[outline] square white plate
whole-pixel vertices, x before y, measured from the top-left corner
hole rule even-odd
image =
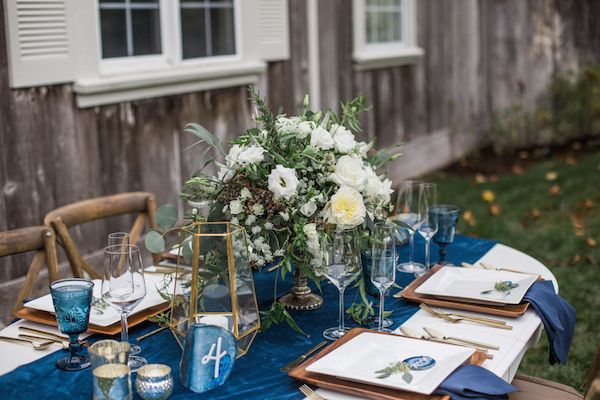
[[[357,336],[307,367],[307,371],[333,376],[343,379],[396,389],[425,394],[431,394],[441,383],[450,374],[473,354],[473,349],[414,339],[398,336],[366,332]],[[395,374],[383,379],[378,378],[376,372],[387,367],[392,363],[401,361],[414,356],[430,356],[437,362],[432,368],[422,371],[411,371],[412,379],[411,383],[406,383],[402,378],[402,373]]]
[[[501,304],[519,304],[530,287],[537,279],[537,275],[517,273],[506,271],[476,269],[468,268],[442,267],[416,289],[415,293],[444,297],[461,298]],[[510,281],[519,285],[508,293],[494,290],[495,283],[501,281]],[[481,294],[482,291],[493,290],[488,294]]]
[[[163,279],[163,275],[157,275],[145,274],[146,287],[147,293],[143,300],[132,310],[131,315],[152,307],[156,306],[165,302],[158,292],[157,287],[160,287]],[[108,305],[104,310],[99,310],[93,306],[90,315],[89,323],[103,327],[109,326],[120,321],[120,313],[115,309]],[[47,312],[54,314],[54,308],[51,296],[47,294],[24,304],[23,306]],[[94,280],[93,296],[100,299],[101,289],[101,280]],[[169,288],[168,290],[170,294],[173,290]]]

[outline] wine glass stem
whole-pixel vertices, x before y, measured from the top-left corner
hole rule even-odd
[[[344,311],[344,292],[345,288],[343,288],[339,290],[339,326],[338,328],[339,332],[343,332],[345,330]]]
[[[78,339],[79,334],[69,334],[69,343],[70,359],[70,363],[73,363],[73,359],[78,356],[79,351],[80,349],[80,345]]]
[[[439,243],[440,248],[439,253],[439,264],[443,264],[445,262],[446,252],[446,245],[445,243],[441,243],[440,245]]]
[[[429,268],[430,264],[430,239],[428,238],[426,238],[425,249],[425,267],[428,268]]]
[[[127,313],[123,312],[121,314],[121,341],[124,342],[128,342],[128,328],[127,317]]]
[[[414,259],[414,232],[410,233],[409,234],[409,261],[408,259],[409,264],[412,264]]]
[[[380,289],[380,293],[379,310],[378,327],[378,331],[382,331],[383,329],[383,324],[384,304],[384,294],[385,290]]]

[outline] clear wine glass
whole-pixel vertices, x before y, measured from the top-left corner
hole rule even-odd
[[[108,235],[108,241],[107,246],[124,245],[129,245],[130,243],[130,234],[127,232],[113,232]]]
[[[396,214],[393,218],[400,221],[409,226],[413,230],[408,230],[409,240],[409,258],[407,262],[398,265],[398,270],[407,273],[414,273],[426,270],[425,266],[414,261],[414,235],[417,230],[421,220],[419,213],[419,195],[423,183],[419,181],[414,181],[411,180],[403,182],[400,188],[397,200],[396,209]]]
[[[140,251],[139,247],[135,245],[124,245],[120,244],[107,247],[105,250],[104,265],[104,272],[101,291],[103,299],[121,313],[121,341],[128,342],[128,331],[127,318],[129,313],[142,301],[146,294],[146,288]],[[143,357],[131,355],[128,364],[131,370],[134,371],[148,363]]]
[[[380,294],[379,310],[378,331],[391,331],[383,327],[384,304],[385,292],[395,283],[396,262],[396,258],[394,234],[395,227],[384,223],[376,223],[372,234],[371,241],[372,244],[371,249],[372,260],[371,279],[372,283],[376,286]]]
[[[432,212],[437,204],[437,185],[433,183],[423,183],[421,187],[419,199],[419,210],[420,222],[418,228],[418,232],[425,240],[425,269],[421,271],[415,272],[415,276],[419,277],[425,274],[430,267],[430,246],[431,240],[438,230],[438,214]]]
[[[362,271],[360,252],[358,242],[358,236],[356,230],[338,231],[334,237],[332,245],[328,253],[325,275],[339,290],[339,320],[338,327],[327,328],[323,333],[324,337],[330,340],[335,340],[343,336],[350,329],[345,327],[344,320],[345,311],[344,308],[344,292],[347,286],[359,277]]]

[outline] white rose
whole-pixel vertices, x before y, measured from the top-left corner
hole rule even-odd
[[[322,127],[319,126],[312,130],[310,144],[314,147],[324,150],[328,150],[334,148],[334,141],[330,133]]]
[[[232,167],[238,163],[238,158],[240,153],[244,150],[242,146],[237,145],[233,145],[235,146],[232,146],[227,156],[226,155],[226,160],[227,166]]]
[[[262,204],[256,203],[252,206],[252,210],[253,214],[258,215],[262,215],[264,212],[264,207]]]
[[[343,229],[351,229],[363,223],[366,216],[366,208],[361,194],[356,190],[350,187],[342,186],[338,190],[332,197],[330,201],[327,205],[324,211],[325,217],[328,222],[334,224]]]
[[[317,209],[317,205],[312,199],[300,207],[300,212],[307,217],[309,217],[313,215],[316,211]]]
[[[340,186],[348,186],[357,190],[362,190],[366,184],[367,178],[365,171],[364,172],[362,161],[350,156],[344,155],[337,162],[333,173],[329,177],[329,179]]]
[[[367,143],[363,142],[359,142],[358,144],[359,152],[362,157],[365,157],[373,145],[373,142]]]
[[[261,162],[265,159],[263,154],[265,150],[261,146],[253,145],[241,151],[237,157],[238,162],[244,165],[249,164],[253,164]]]
[[[229,204],[229,208],[230,212],[232,215],[236,215],[242,213],[244,209],[243,206],[242,202],[238,200],[232,200]]]
[[[367,178],[367,183],[365,187],[365,192],[367,196],[373,197],[380,201],[387,204],[390,200],[391,194],[393,191],[391,188],[392,183],[388,178],[382,181],[378,175],[374,172],[372,168],[368,168],[366,172]]]
[[[296,175],[296,171],[291,168],[286,168],[281,165],[277,165],[275,169],[272,170],[268,178],[268,189],[274,194],[275,198],[283,198],[288,200],[296,194],[299,181]]]
[[[350,131],[344,127],[337,124],[333,124],[330,131],[334,141],[335,147],[338,152],[346,154],[350,152],[356,147],[356,143],[354,135]]]
[[[252,197],[252,194],[249,189],[245,188],[243,188],[240,193],[240,197],[244,199],[248,199]]]
[[[220,167],[218,171],[217,177],[220,181],[225,182],[229,181],[234,175],[235,174],[235,170],[225,165],[220,165]]]
[[[311,133],[314,127],[314,123],[310,121],[304,121],[300,123],[299,123],[297,128],[298,134],[298,138],[303,139],[309,136]]]

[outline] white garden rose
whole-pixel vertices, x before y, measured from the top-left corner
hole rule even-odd
[[[242,165],[253,164],[261,162],[264,160],[264,149],[260,146],[256,145],[252,145],[242,150],[237,157],[237,161]]]
[[[307,217],[309,217],[313,215],[316,211],[317,210],[317,206],[314,200],[310,199],[308,202],[301,206],[300,211],[301,213]]]
[[[297,130],[298,132],[298,138],[303,139],[309,136],[314,128],[314,123],[310,121],[303,121],[298,124]]]
[[[238,200],[232,200],[229,204],[229,208],[230,212],[232,215],[236,215],[242,213],[244,209],[243,206],[242,202]]]
[[[240,153],[245,149],[239,145],[233,145],[230,150],[227,156],[226,155],[226,160],[227,166],[231,167],[235,166],[238,162],[238,158]]]
[[[347,186],[341,186],[338,190],[332,197],[330,201],[325,208],[324,212],[326,220],[330,223],[334,224],[343,229],[351,229],[363,223],[366,216],[366,208],[361,194],[356,190]]]
[[[364,170],[362,161],[350,156],[346,155],[341,157],[337,162],[333,173],[329,177],[329,179],[340,186],[347,186],[360,191],[363,190],[367,180],[367,176]]]
[[[296,175],[295,169],[283,167],[282,165],[277,165],[275,169],[272,170],[268,178],[268,189],[273,193],[275,198],[283,198],[288,200],[297,193],[297,190],[299,181]]]
[[[373,169],[369,167],[366,170],[367,179],[367,183],[365,187],[365,194],[370,197],[374,198],[381,202],[385,204],[389,202],[393,191],[391,187],[392,183],[389,179],[381,180],[379,176],[375,173]]]
[[[330,130],[330,132],[334,141],[335,148],[338,152],[346,154],[352,151],[356,147],[356,143],[354,135],[350,131],[344,127],[337,124],[333,124]]]
[[[322,127],[319,126],[312,130],[311,135],[310,144],[314,147],[324,150],[328,150],[334,148],[334,141],[330,133]]]

